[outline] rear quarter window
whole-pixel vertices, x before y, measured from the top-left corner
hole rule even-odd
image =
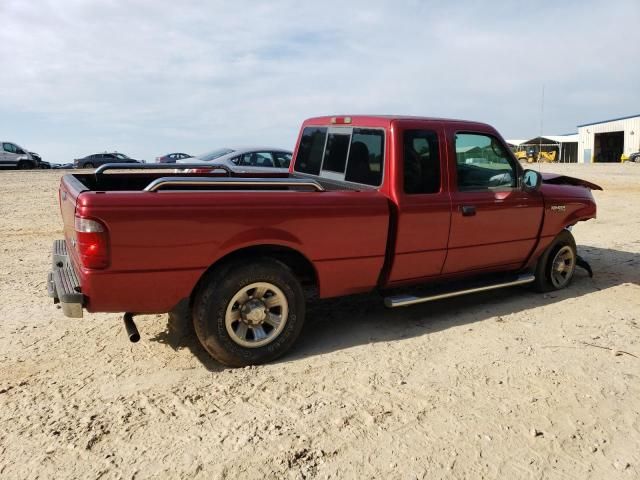
[[[342,127],[306,127],[303,131],[294,168],[296,172],[311,174],[326,178],[373,186],[381,186],[384,170],[383,166],[384,154],[384,130],[376,128]]]

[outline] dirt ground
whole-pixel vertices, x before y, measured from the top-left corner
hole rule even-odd
[[[640,165],[558,165],[542,168],[574,175],[603,185],[605,192],[596,192],[599,219],[579,224],[573,229],[581,253],[591,264],[596,275],[592,280],[581,270],[568,290],[543,296],[521,287],[389,311],[375,294],[312,305],[301,340],[288,356],[270,365],[236,370],[226,369],[208,359],[193,337],[169,330],[167,315],[138,317],[142,342],[129,344],[120,317],[112,314],[86,314],[84,319],[67,319],[45,294],[52,240],[62,237],[57,198],[60,171],[0,172],[0,477],[5,478],[347,478],[422,479],[453,478],[636,478],[640,477]]]

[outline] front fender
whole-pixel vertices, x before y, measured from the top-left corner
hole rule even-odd
[[[584,187],[591,190],[598,190],[602,191],[604,189],[598,185],[588,181],[574,177],[564,175],[549,173],[542,173],[543,183],[547,184],[562,185],[567,185]]]

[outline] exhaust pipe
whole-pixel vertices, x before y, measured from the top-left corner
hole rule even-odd
[[[127,312],[124,315],[123,319],[128,338],[133,343],[137,343],[140,339],[140,335],[136,325],[133,319],[133,313]]]

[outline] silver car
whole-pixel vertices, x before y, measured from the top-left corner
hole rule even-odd
[[[20,146],[12,142],[0,141],[0,167],[9,167],[23,169],[35,168],[37,166],[37,162],[27,150]]]
[[[282,173],[288,173],[292,157],[292,152],[285,149],[265,147],[244,147],[240,148],[221,148],[192,158],[176,161],[176,166],[183,164],[195,164],[202,163],[204,167],[207,164],[221,164],[227,166],[233,171],[240,173],[259,173],[263,172]]]

